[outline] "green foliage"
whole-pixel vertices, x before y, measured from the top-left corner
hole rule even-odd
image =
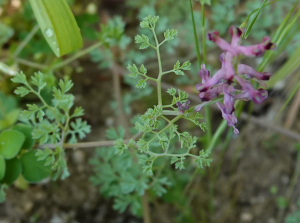
[[[167,93],[171,95],[172,96],[173,96],[172,102],[171,105],[175,105],[177,102],[181,102],[181,103],[185,102],[188,98],[189,97],[188,93],[185,92],[179,89],[178,90],[178,97],[176,97],[176,93],[177,93],[176,89],[172,88],[169,88],[167,91]]]
[[[264,0],[262,4],[258,9],[255,16],[250,23],[250,24],[246,31],[243,35],[246,39],[248,37],[253,26],[260,13],[264,6],[268,1],[269,0]]]
[[[82,119],[80,118],[78,118],[74,121],[76,122],[71,122],[70,126],[72,127],[67,132],[67,134],[70,134],[71,136],[70,142],[74,143],[77,142],[76,136],[78,136],[79,139],[84,139],[89,132],[90,134],[91,128],[87,123],[86,121],[82,121]]]
[[[44,161],[44,165],[46,166],[50,166],[53,173],[52,177],[55,181],[60,175],[62,180],[64,179],[70,175],[68,171],[66,160],[64,159],[65,155],[64,150],[58,146],[53,150],[46,148],[43,150],[37,150],[36,154],[35,154],[37,157],[37,161]]]
[[[184,169],[184,161],[188,155],[196,158],[198,167],[201,168],[208,166],[211,161],[208,157],[209,154],[202,151],[199,156],[189,153],[196,147],[197,137],[193,137],[187,132],[179,133],[177,127],[174,123],[180,118],[184,117],[199,126],[204,130],[206,126],[205,123],[200,123],[199,120],[203,118],[201,115],[197,114],[193,117],[189,117],[189,113],[188,108],[182,116],[174,105],[178,102],[182,104],[187,102],[189,96],[186,92],[172,88],[167,91],[173,98],[172,101],[169,105],[158,105],[148,109],[146,113],[141,116],[140,120],[135,122],[135,129],[142,133],[142,137],[137,141],[135,145],[141,153],[146,154],[139,159],[139,163],[142,164],[142,169],[145,174],[149,176],[153,176],[153,169],[154,161],[159,157],[168,156],[172,157],[171,163],[175,163],[175,169]],[[145,87],[147,78],[157,82],[159,88],[162,75],[173,72],[178,75],[184,75],[183,70],[190,70],[191,64],[188,60],[181,65],[179,61],[175,64],[173,70],[164,72],[162,72],[160,57],[158,55],[158,61],[160,68],[159,74],[157,79],[151,78],[147,76],[147,70],[142,64],[139,70],[136,64],[134,64],[127,67],[130,72],[129,77],[136,78],[140,75],[146,78],[139,81],[136,87],[141,88]],[[159,48],[164,42],[174,39],[177,35],[177,30],[168,30],[164,32],[165,41],[159,43],[154,29],[157,24],[158,17],[154,16],[146,16],[140,24],[141,27],[150,29],[153,33],[156,44],[156,46],[151,45],[149,41],[149,37],[143,34],[136,36],[136,43],[142,43],[140,50],[150,46],[156,50],[158,54],[160,53]],[[176,135],[180,145],[180,149],[186,152],[176,154],[168,153],[170,145]],[[118,148],[118,153],[121,154],[129,148],[135,146],[132,142],[130,146],[126,146],[122,140],[117,140],[115,144]],[[178,116],[172,120],[167,119],[167,118],[162,114],[175,114]],[[156,145],[159,145],[159,149],[163,149],[164,153],[157,153]],[[174,109],[167,111],[163,108],[169,108]],[[158,93],[158,99],[161,97]],[[165,122],[167,120],[167,124],[165,127]],[[163,119],[162,123],[159,119]]]
[[[198,0],[202,5],[207,4],[207,5],[211,5],[211,0]]]
[[[162,107],[160,106],[155,106],[154,109],[150,108],[149,108],[145,114],[141,116],[141,124],[140,122],[136,122],[135,125],[136,129],[140,132],[145,132],[143,133],[149,132],[157,128],[160,122],[159,123],[158,119],[162,114]]]
[[[11,96],[7,96],[0,92],[0,103],[1,107],[0,112],[0,130],[2,130],[6,129],[10,127],[16,122],[18,118],[20,113],[20,109],[17,108],[17,103],[15,98]]]
[[[296,223],[300,222],[300,213],[299,209],[300,205],[300,200],[299,198],[297,203],[298,205],[298,210],[297,210],[293,213],[289,215],[285,218],[285,223]]]
[[[31,148],[33,143],[35,143],[31,140],[36,139],[40,145],[51,144],[57,145],[54,150],[48,149],[46,145],[43,150],[37,150],[37,157],[33,157],[30,153],[26,153],[29,158],[24,161],[23,155],[21,158],[25,173],[24,178],[31,182],[36,182],[47,175],[48,176],[48,170],[53,173],[51,177],[55,180],[60,176],[61,180],[69,176],[69,174],[66,163],[64,150],[62,148],[62,143],[69,137],[69,142],[76,143],[78,138],[83,139],[91,130],[86,121],[82,121],[81,116],[84,115],[84,111],[81,107],[77,107],[71,112],[74,102],[74,96],[68,93],[74,84],[69,80],[60,80],[57,87],[54,86],[52,90],[53,96],[52,103],[49,105],[41,95],[42,90],[46,87],[46,83],[44,79],[44,75],[40,72],[31,77],[31,85],[28,81],[24,73],[20,72],[12,80],[13,82],[23,84],[23,86],[18,87],[15,93],[22,96],[32,93],[36,95],[42,102],[42,106],[38,106],[37,104],[27,104],[28,109],[22,112],[22,117],[28,120],[32,127],[27,127],[21,126],[15,127],[25,134],[27,138],[32,133],[32,139],[25,140],[25,148]],[[25,165],[29,165],[29,162],[25,161],[33,159],[36,159],[36,165],[46,165],[42,173],[36,177],[31,175],[31,169]]]
[[[2,180],[5,175],[6,167],[5,161],[4,157],[0,154],[0,180]]]
[[[94,166],[95,174],[91,179],[92,183],[99,186],[103,194],[114,199],[114,209],[124,212],[128,207],[134,215],[141,215],[141,196],[145,193],[161,197],[173,183],[175,192],[168,198],[178,204],[182,202],[183,182],[187,182],[192,168],[196,167],[201,168],[210,167],[210,150],[196,148],[198,138],[185,131],[181,131],[175,123],[181,119],[185,119],[200,127],[203,131],[208,127],[201,121],[202,115],[198,113],[192,114],[193,106],[184,112],[177,110],[176,103],[184,103],[189,100],[189,96],[186,92],[172,88],[167,91],[172,97],[172,101],[168,103],[167,98],[158,97],[158,105],[148,109],[135,123],[135,128],[132,132],[140,131],[141,135],[134,139],[125,139],[125,130],[121,126],[117,129],[110,128],[107,133],[107,138],[114,141],[114,146],[97,150],[96,155],[90,162]],[[130,103],[152,93],[152,89],[146,84],[148,80],[156,82],[159,93],[162,78],[168,73],[174,73],[179,76],[178,83],[192,85],[198,78],[198,67],[190,73],[184,71],[192,69],[189,61],[182,64],[178,61],[172,70],[163,72],[161,59],[168,60],[166,54],[175,54],[174,47],[178,46],[179,41],[175,38],[178,34],[177,30],[183,30],[186,44],[181,40],[183,56],[191,54],[189,50],[191,41],[187,40],[192,37],[190,17],[187,12],[186,1],[179,1],[167,0],[161,1],[151,0],[149,1],[130,1],[133,7],[141,8],[137,17],[145,17],[140,25],[145,33],[135,36],[135,42],[139,44],[139,49],[154,48],[154,51],[146,50],[141,53],[128,48],[131,39],[125,34],[125,24],[120,17],[115,17],[106,23],[100,25],[100,31],[94,35],[93,25],[98,23],[98,16],[89,17],[83,16],[81,30],[91,39],[97,39],[103,43],[102,47],[91,52],[92,61],[99,63],[100,68],[110,68],[117,63],[128,65],[130,81],[128,77],[123,78],[129,86],[137,86],[126,93],[123,101],[126,112],[130,112]],[[69,92],[73,85],[70,80],[60,80],[59,85],[52,88],[52,100],[47,100],[44,93],[50,88],[42,73],[36,73],[27,81],[26,76],[21,72],[14,77],[13,82],[23,84],[17,88],[15,93],[22,97],[33,94],[39,98],[41,103],[27,105],[27,109],[23,111],[20,120],[28,125],[18,125],[7,131],[15,131],[24,135],[24,142],[12,149],[13,154],[11,159],[3,159],[0,185],[0,200],[4,198],[4,187],[9,185],[22,173],[29,182],[36,182],[51,175],[54,180],[60,177],[63,179],[69,175],[63,148],[65,142],[76,143],[78,139],[83,139],[90,131],[90,126],[80,117],[85,114],[81,106],[73,109],[74,97]],[[261,5],[261,0],[255,0],[240,10],[236,1],[230,0],[213,1],[207,0],[197,0],[203,5],[212,5],[212,15],[207,22],[209,29],[218,29],[221,33],[226,31],[233,21],[237,26],[244,16]],[[281,19],[279,15],[270,20],[269,8],[265,7],[261,14],[262,22],[253,25],[253,32],[257,39]],[[16,122],[20,112],[16,107],[6,111],[7,102],[3,102],[0,94],[1,107],[5,107],[4,113],[1,108],[0,127],[1,131],[11,127]],[[157,77],[153,78],[143,64],[146,59],[150,60],[158,54],[159,73]],[[48,60],[37,54],[44,48],[40,41],[32,40],[33,44],[29,44],[23,56],[34,51],[34,58],[43,62]],[[276,16],[286,8],[275,6]],[[32,18],[32,13],[25,8],[27,15],[23,17],[28,19]],[[200,21],[200,13],[195,12],[196,23]],[[36,150],[31,150],[35,142],[35,138],[39,144]],[[187,157],[191,157],[196,165],[190,165]],[[168,15],[168,17],[163,17],[154,16],[158,10],[160,15]],[[174,168],[181,170],[181,174],[174,173]],[[25,40],[26,32],[18,37]],[[2,35],[8,34],[0,32],[0,45]],[[278,2],[278,5],[287,4],[287,2]],[[112,107],[116,109],[116,103],[112,103]],[[196,24],[200,28],[204,28],[200,24]],[[164,54],[160,54],[160,50],[164,50]],[[87,23],[89,29],[84,29]],[[167,29],[172,26],[177,29]],[[173,179],[166,178],[173,175]],[[240,15],[235,12],[241,11]],[[173,115],[173,119],[168,118]]]
[[[101,30],[97,35],[99,40],[107,47],[109,47],[117,45],[122,49],[126,49],[126,47],[131,41],[131,40],[128,36],[124,34],[124,29],[125,25],[121,17],[117,16],[116,16],[112,18],[114,19],[109,20],[107,24],[101,24],[100,26]]]
[[[2,45],[8,41],[13,35],[14,34],[14,30],[10,27],[2,23],[0,23],[0,45]]]
[[[6,159],[11,159],[15,157],[19,152],[25,140],[25,138],[24,134],[18,131],[14,130],[9,130],[2,132],[0,135],[0,155],[1,155]]]
[[[199,156],[196,158],[195,163],[197,164],[198,168],[204,168],[205,166],[209,167],[211,162],[213,161],[212,159],[208,158],[210,154],[210,151],[206,150],[207,151],[203,150],[202,150],[199,152]]]
[[[188,61],[184,62],[180,67],[180,63],[178,60],[174,66],[174,69],[173,70],[176,75],[185,75],[183,71],[181,70],[190,70],[191,63],[189,62],[191,61]]]
[[[152,30],[154,30],[159,19],[159,16],[154,16],[148,15],[150,16],[145,17],[141,23],[140,22],[140,27],[143,28],[148,28]]]
[[[96,150],[96,156],[89,161],[94,167],[95,175],[90,178],[91,182],[95,185],[100,187],[100,192],[109,197],[115,197],[114,204],[114,208],[122,213],[129,206],[132,213],[136,215],[141,215],[141,200],[140,196],[144,194],[144,193],[147,188],[148,179],[142,172],[137,163],[133,162],[130,152],[127,150],[123,151],[122,156],[118,156],[114,155],[119,151],[113,147],[108,148],[100,148]]]
[[[50,176],[51,172],[51,168],[52,167],[44,165],[47,163],[45,161],[37,160],[36,154],[35,156],[36,151],[30,151],[22,155],[21,159],[22,167],[22,174],[26,181],[27,180],[29,182],[34,183],[38,182]]]
[[[288,203],[287,199],[284,197],[278,197],[277,200],[277,206],[281,209],[285,209],[287,207]]]
[[[146,76],[147,72],[147,70],[143,64],[141,65],[140,70],[139,72],[139,70],[135,64],[131,65],[128,65],[127,69],[131,72],[129,75],[129,77],[135,78],[139,75]]]
[[[82,39],[79,28],[77,24],[73,14],[67,2],[58,0],[47,1],[43,1],[29,0],[32,7],[34,14],[46,40],[54,53],[58,57],[66,54],[81,48],[83,44]]]
[[[140,36],[141,35],[137,35],[135,38],[135,43],[142,43],[139,48],[140,49],[144,49],[148,48],[151,44],[149,42],[149,38],[143,34]]]
[[[207,124],[204,122],[202,122],[198,121],[203,119],[203,117],[200,113],[196,113],[194,117],[185,117],[185,119],[189,120],[195,124],[195,125],[199,126],[202,130],[202,131],[206,132],[205,131],[207,128]]]
[[[4,190],[8,187],[5,185],[0,185],[0,203],[4,202],[6,198],[6,195]]]
[[[177,36],[178,32],[178,31],[174,29],[170,30],[169,29],[165,31],[164,34],[165,40],[168,41],[172,40]]]
[[[14,158],[10,160],[6,160],[5,163],[6,168],[4,177],[1,181],[0,179],[0,184],[5,184],[9,186],[10,185],[19,177],[22,171],[22,166],[20,161],[18,158]]]
[[[167,192],[166,187],[168,187],[172,186],[172,184],[167,177],[160,177],[162,178],[158,178],[154,180],[152,185],[152,189],[157,196],[160,197]]]
[[[179,170],[185,169],[184,164],[185,157],[181,156],[182,157],[175,157],[175,156],[171,158],[171,164],[174,164],[175,162],[175,169],[181,169]]]

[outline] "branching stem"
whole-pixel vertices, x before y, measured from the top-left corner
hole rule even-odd
[[[160,54],[160,50],[159,49],[160,45],[157,38],[156,34],[153,28],[150,30],[152,30],[155,40],[156,44],[156,48],[157,56],[158,60],[159,72],[157,80],[157,87],[158,101],[158,105],[161,106],[162,106],[162,100],[161,83],[161,79],[163,74],[162,70],[162,66]]]

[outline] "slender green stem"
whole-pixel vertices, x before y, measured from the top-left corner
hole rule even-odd
[[[105,141],[101,140],[103,141],[87,142],[81,143],[69,144],[67,143],[63,145],[63,148],[66,149],[82,148],[86,148],[103,147],[114,146],[115,141]],[[41,145],[37,148],[42,149],[47,148],[52,149],[57,148],[55,147],[59,145],[57,144],[43,144],[45,145]],[[139,132],[134,136],[129,139],[131,139],[135,140],[139,138],[139,137],[143,134]],[[129,142],[129,140],[124,140],[123,142],[124,144],[128,144]]]
[[[225,120],[223,120],[214,134],[211,141],[210,142],[209,147],[208,145],[207,150],[212,151],[212,150],[216,144],[221,135],[224,131],[227,125],[227,121]],[[237,117],[239,118],[240,115],[242,111],[243,105],[241,101],[239,101],[235,103],[234,107],[238,107],[237,112]]]
[[[169,70],[171,71],[166,71],[161,74],[163,75],[169,73],[174,72],[174,70]]]
[[[40,94],[40,93],[36,91],[28,84],[26,85],[31,91],[31,92],[35,94],[39,98],[46,108],[48,108],[53,114],[55,118],[55,119],[59,126],[62,130],[63,132],[65,128],[59,120],[55,114],[55,112],[53,108],[46,103],[46,102]]]
[[[298,150],[297,157],[297,163],[295,167],[293,175],[287,190],[285,196],[285,200],[286,198],[287,202],[290,202],[291,197],[294,191],[296,185],[300,176],[300,153]],[[277,217],[277,223],[281,223],[284,215],[286,208],[283,208],[279,210]]]
[[[31,67],[36,68],[42,70],[44,70],[48,68],[46,65],[41,64],[30,61],[23,59],[19,58],[15,58],[15,59],[17,63],[25,65]]]
[[[146,80],[148,80],[148,79],[153,81],[156,82],[157,82],[157,79],[147,76],[146,75]]]
[[[24,40],[19,44],[17,48],[13,54],[13,57],[16,58],[20,53],[23,49],[33,37],[37,32],[39,30],[39,26],[37,23],[28,34]]]
[[[153,28],[150,30],[152,30],[155,40],[156,44],[156,48],[157,56],[158,60],[159,72],[157,80],[157,87],[158,101],[158,105],[161,106],[162,106],[162,100],[161,83],[161,79],[163,74],[162,69],[162,65],[160,55],[160,51],[159,49],[160,45],[157,38],[156,34]]]
[[[246,21],[246,24],[250,18],[253,14],[259,10],[259,8],[258,8],[254,10],[247,16],[246,20],[242,23],[243,25]],[[279,0],[274,0],[272,1],[267,3],[262,6],[265,7]],[[243,28],[242,26],[241,28]]]
[[[203,104],[206,104],[202,106],[204,107],[212,104],[215,104],[216,102],[223,101],[223,98],[219,98],[208,102],[204,102],[200,104],[194,106],[189,109],[191,110],[193,110],[196,109],[194,108]]]
[[[100,42],[98,42],[83,50],[79,51],[75,54],[69,58],[58,63],[49,68],[49,67],[42,64],[40,64],[23,59],[19,58],[16,58],[16,61],[21,64],[43,70],[48,69],[53,70],[51,71],[56,70],[62,67],[79,58],[85,55],[95,49],[101,46],[103,44]],[[149,77],[147,78],[154,81],[156,81],[156,79]]]
[[[79,51],[69,58],[61,62],[56,64],[51,67],[50,66],[50,70],[55,70],[60,68],[81,57],[95,49],[101,46],[103,44],[100,42],[98,42],[89,47],[83,50]]]
[[[200,70],[201,68],[201,59],[199,46],[196,27],[194,16],[193,9],[192,0],[190,0],[190,6],[192,21],[193,25],[194,39],[196,47],[197,57]]]
[[[298,19],[300,15],[300,10],[295,14],[291,22],[290,20],[291,16],[295,9],[299,1],[299,0],[295,2],[293,6],[285,17],[280,25],[277,29],[275,33],[272,38],[272,41],[277,44],[278,47],[284,39],[284,38],[288,33],[289,30],[294,24]],[[272,60],[274,57],[275,52],[273,51],[269,51],[264,55],[263,60],[259,65],[257,69],[261,73]]]
[[[222,145],[221,154],[219,155],[220,159],[220,160],[216,165],[216,169],[213,170],[212,168],[210,169],[212,173],[213,174],[210,174],[211,177],[209,187],[209,193],[210,197],[209,201],[209,209],[211,213],[209,214],[212,216],[214,216],[214,206],[213,202],[214,198],[214,193],[215,183],[219,175],[222,164],[224,160],[224,155],[228,146],[233,133],[232,131],[228,131],[224,142]]]
[[[256,21],[256,20],[258,17],[263,7],[267,2],[269,0],[264,0],[262,4],[257,11],[256,16],[255,16],[246,30],[245,34],[244,32],[242,37],[246,39],[250,33],[251,30]]]
[[[163,110],[162,114],[165,115],[173,115],[178,116],[180,113],[177,111],[167,110]]]
[[[176,109],[172,106],[174,105],[163,105],[162,108],[171,108]]]
[[[211,110],[207,105],[204,110],[205,112],[205,120],[207,125],[206,136],[205,134],[206,138],[206,141],[207,145],[211,142],[212,136],[212,130],[211,117],[210,112],[211,114]]]
[[[163,153],[155,153],[150,151],[146,152],[150,155],[158,157],[169,156],[173,157],[177,157],[192,156],[190,157],[198,158],[198,156],[191,154],[189,152],[181,154],[177,154]]]
[[[206,27],[205,22],[206,24],[205,19],[205,4],[202,4],[202,44],[203,50],[202,48],[203,52],[203,63],[206,64],[206,32],[205,25]]]
[[[201,28],[202,34],[202,41],[203,59],[203,63],[206,64],[206,31],[205,10],[205,4],[201,4],[202,8],[201,10],[202,12],[202,30]],[[209,144],[212,138],[212,132],[211,115],[210,116],[211,111],[210,109],[207,105],[205,108],[205,117],[207,126],[206,139],[206,143]]]
[[[179,115],[170,121],[169,120],[169,124],[167,126],[157,133],[157,135],[153,137],[150,141],[146,142],[149,144],[155,140],[159,135],[165,131],[170,127],[177,121],[181,118],[182,118],[182,115],[181,114]]]
[[[162,115],[163,116],[159,116],[168,122],[169,124],[170,122],[170,120]]]
[[[156,50],[158,48],[152,45],[153,44],[148,43],[150,47],[151,47]],[[160,45],[161,45],[161,44],[160,43]]]
[[[219,138],[225,129],[227,125],[227,124],[226,120],[223,120],[216,131],[211,141],[210,142],[209,146],[208,146],[207,150],[211,152],[214,147],[216,144]]]

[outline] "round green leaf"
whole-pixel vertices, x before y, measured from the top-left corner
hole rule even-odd
[[[79,28],[77,24],[73,14],[66,0],[30,0],[31,5],[36,18],[42,32],[49,45],[55,54],[58,57],[78,49],[82,47],[82,39]]]
[[[15,109],[11,111],[4,117],[4,118],[0,120],[0,130],[5,129],[12,126],[17,120],[19,116],[20,112],[20,109]]]
[[[16,130],[24,134],[25,138],[25,140],[23,144],[22,149],[24,149],[28,150],[32,148],[34,146],[35,142],[35,141],[32,136],[33,129],[34,128],[28,125],[19,124],[15,126],[11,129]]]
[[[19,152],[25,140],[25,138],[24,134],[16,130],[9,130],[2,132],[0,135],[0,154],[6,159],[11,159],[16,156]]]
[[[1,182],[2,183],[6,183],[4,184],[10,185],[18,178],[22,170],[22,168],[20,160],[17,158],[13,158],[15,159],[8,160],[7,159],[5,163],[6,165],[6,169],[4,177]]]
[[[4,177],[5,173],[5,172],[6,167],[4,158],[1,154],[0,156],[0,180]]]
[[[21,159],[22,167],[22,173],[23,175],[25,180],[29,182],[34,183],[38,182],[50,176],[51,172],[51,166],[45,166],[45,160],[37,161],[38,157],[34,155],[37,152],[32,150],[22,155]]]

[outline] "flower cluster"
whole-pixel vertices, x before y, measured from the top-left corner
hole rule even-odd
[[[182,114],[184,114],[185,111],[189,110],[190,101],[188,99],[186,102],[180,103],[182,102],[177,102],[176,104],[178,107],[179,112]]]
[[[222,67],[211,77],[209,72],[203,63],[199,74],[202,79],[202,83],[196,86],[196,90],[199,91],[199,97],[202,101],[206,102],[216,98],[222,93],[224,96],[224,104],[217,102],[217,105],[222,113],[222,117],[227,121],[228,125],[233,127],[235,134],[239,133],[238,129],[235,126],[237,122],[237,119],[234,113],[234,106],[235,100],[241,99],[242,100],[252,100],[256,103],[260,103],[268,97],[268,92],[262,88],[258,89],[254,88],[249,80],[250,79],[258,81],[262,86],[266,87],[262,81],[269,80],[271,74],[267,72],[261,73],[249,66],[244,64],[238,64],[241,55],[258,57],[263,55],[266,50],[275,49],[276,45],[272,43],[269,37],[265,37],[262,43],[256,45],[246,46],[240,45],[240,40],[243,33],[241,29],[232,26],[229,31],[232,37],[231,45],[220,37],[217,31],[208,34],[208,39],[216,43],[224,51],[220,56]],[[198,112],[205,103],[197,107],[194,109]],[[239,86],[238,89],[234,87]]]

